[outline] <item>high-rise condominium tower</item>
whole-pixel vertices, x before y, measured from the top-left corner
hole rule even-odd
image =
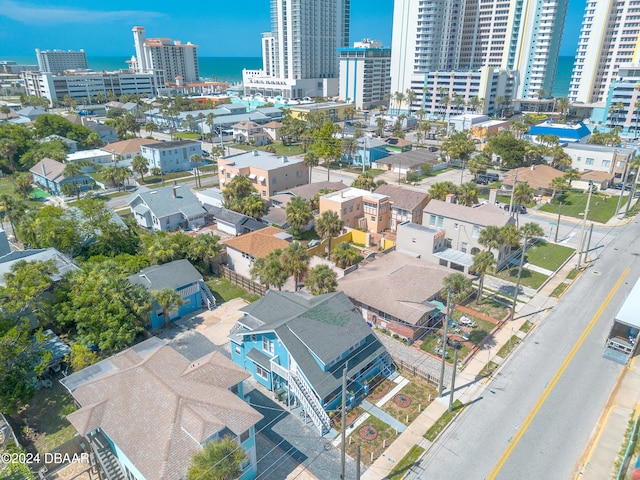
[[[57,74],[61,73],[65,70],[79,70],[88,68],[86,54],[84,50],[77,51],[67,50],[44,50],[36,49],[36,53],[39,69],[42,72]]]
[[[574,102],[595,103],[606,101],[610,86],[615,79],[621,65],[640,62],[640,0],[588,0],[584,14],[582,28],[570,86],[569,99]]]
[[[134,43],[136,54],[129,62],[132,72],[145,73],[154,72],[158,88],[164,86],[169,82],[183,81],[188,82],[197,82],[199,78],[199,72],[197,52],[197,46],[189,42],[184,44],[179,41],[166,38],[145,38],[145,29],[140,26],[133,27]]]
[[[405,92],[408,88],[418,89],[421,80],[427,74],[439,71],[468,70],[491,68],[517,72],[515,95],[519,98],[537,98],[540,90],[551,93],[568,0],[396,0],[394,7],[392,50],[392,92]]]
[[[337,95],[338,91],[339,63],[337,49],[349,46],[350,0],[271,0],[271,32],[264,34],[262,39],[263,53],[263,69],[256,71],[244,71],[245,93],[261,93],[267,95],[281,95],[286,98],[298,98],[306,96],[327,95]]]

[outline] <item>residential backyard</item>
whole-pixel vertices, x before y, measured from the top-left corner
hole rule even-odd
[[[435,399],[437,394],[436,388],[421,378],[410,374],[408,370],[401,370],[399,373],[404,377],[408,379],[409,383],[397,394],[383,405],[382,409],[391,415],[403,424],[408,425],[414,421],[418,416],[429,404],[429,399]]]
[[[533,244],[528,246],[526,250],[526,262],[551,271],[557,270],[573,253],[574,249],[566,246],[554,244],[541,239],[536,239]]]
[[[206,284],[211,290],[215,297],[218,304],[223,303],[235,298],[242,298],[250,303],[260,298],[258,295],[249,293],[242,288],[234,284],[226,278],[218,277],[213,277],[206,280]]]
[[[373,416],[369,416],[362,425],[356,428],[347,438],[346,453],[352,458],[356,458],[356,444],[361,443],[361,460],[366,465],[371,465],[398,436],[395,429]]]
[[[555,198],[552,203],[545,204],[539,210],[556,214],[560,212],[561,216],[568,216],[582,219],[585,211],[588,195],[582,191],[569,191]],[[619,200],[619,196],[612,196],[602,193],[596,193],[592,195],[587,219],[594,222],[605,223],[614,215]],[[620,206],[625,206],[629,195],[624,195]]]

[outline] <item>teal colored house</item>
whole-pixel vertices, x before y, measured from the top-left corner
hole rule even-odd
[[[74,178],[70,176],[69,177],[64,175],[65,164],[49,158],[45,157],[28,171],[32,174],[33,184],[54,195],[62,195],[62,186],[66,184],[74,185]],[[86,173],[81,173],[75,176],[75,183],[81,191],[94,189],[96,185],[95,180]]]
[[[156,265],[143,269],[137,274],[132,275],[127,278],[132,284],[141,285],[147,290],[152,292],[171,288],[181,295],[183,303],[176,312],[172,314],[167,323],[173,321],[182,316],[205,306],[210,309],[216,308],[215,298],[205,283],[201,275],[189,261],[183,259],[160,265]],[[154,309],[151,314],[150,324],[152,329],[164,326],[163,310],[158,304],[154,304]]]
[[[309,298],[294,293],[275,291],[269,291],[265,297],[243,308],[244,316],[238,320],[229,337],[233,361],[252,374],[254,379],[273,392],[281,400],[293,408],[301,407],[323,435],[330,429],[329,413],[340,406],[343,369],[347,367],[348,389],[347,403],[352,406],[369,393],[369,380],[378,375],[388,376],[393,370],[392,361],[388,353],[346,295],[340,291]]]
[[[61,380],[80,408],[66,417],[86,441],[87,448],[93,451],[103,478],[137,480],[177,480],[185,477],[193,455],[201,450],[206,443],[226,437],[232,437],[246,453],[247,459],[241,466],[243,472],[239,480],[251,480],[257,477],[257,464],[255,440],[255,425],[263,416],[243,401],[243,381],[251,376],[217,351],[192,362],[158,338],[153,337],[139,344]]]
[[[351,163],[355,166],[362,166],[363,161],[366,167],[371,167],[372,164],[381,159],[389,156],[389,152],[387,150],[387,145],[385,142],[375,138],[363,137],[357,138],[357,149],[351,158]]]

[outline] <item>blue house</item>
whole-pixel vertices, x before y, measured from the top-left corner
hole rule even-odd
[[[365,166],[369,167],[378,160],[389,156],[386,143],[378,139],[366,137],[361,137],[357,139],[357,149],[351,156],[351,164],[362,166],[364,160]],[[349,158],[345,158],[346,161],[349,161]]]
[[[34,184],[47,191],[55,195],[62,195],[62,186],[65,184],[74,185],[74,177],[64,175],[65,164],[46,157],[41,160],[29,170],[32,175]],[[75,183],[80,190],[90,190],[95,188],[96,184],[95,180],[85,173],[81,173],[75,176]]]
[[[368,381],[378,375],[388,376],[392,371],[392,361],[388,353],[346,295],[340,291],[309,298],[291,292],[269,291],[265,297],[243,308],[244,316],[237,321],[230,336],[232,360],[251,373],[256,381],[275,393],[282,400],[294,407],[301,407],[323,435],[330,429],[329,413],[340,406],[343,368],[347,368],[348,387],[349,395],[346,402],[352,406],[369,392]]]
[[[148,162],[149,169],[160,168],[163,173],[170,172],[191,170],[195,166],[190,157],[195,154],[202,155],[201,143],[190,140],[184,140],[182,141],[162,142],[145,145],[140,146],[140,153]]]
[[[199,309],[204,305],[211,309],[215,308],[215,298],[205,283],[201,275],[188,260],[183,259],[160,265],[151,266],[142,270],[137,274],[129,276],[128,280],[134,284],[143,286],[147,290],[152,292],[170,288],[181,294],[183,303],[173,315],[166,322],[173,321],[184,315]],[[158,328],[164,325],[163,311],[158,304],[154,302],[154,309],[151,315],[151,328]]]
[[[155,336],[124,351],[64,378],[61,382],[73,396],[80,408],[66,417],[85,439],[85,443],[95,456],[97,467],[106,474],[100,478],[140,480],[184,479],[193,455],[201,451],[206,443],[228,437],[233,438],[248,456],[242,466],[241,480],[254,480],[257,475],[257,464],[255,438],[255,426],[263,416],[243,401],[244,395],[243,381],[250,376],[218,351],[191,362],[179,352]]]

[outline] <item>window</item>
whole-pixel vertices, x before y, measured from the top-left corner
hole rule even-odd
[[[272,184],[276,184],[277,182],[277,177],[272,177],[271,182]]]
[[[468,245],[466,242],[462,242],[461,247],[461,251],[464,253],[468,252],[467,251]]]
[[[262,192],[262,197],[266,197],[266,191],[264,190],[262,190],[261,194]]]
[[[242,443],[249,439],[250,435],[250,430],[247,430],[241,434],[240,437],[240,442]]]
[[[479,237],[480,230],[479,226],[475,225],[474,224],[472,232],[472,236],[475,238]]]
[[[454,230],[458,230],[458,223],[454,223]]]
[[[594,163],[594,158],[586,158],[586,165],[593,165]]]
[[[269,380],[268,379],[269,372],[263,368],[259,365],[256,364],[256,373],[257,375],[265,380]]]
[[[436,224],[436,215],[430,215],[430,220],[429,225],[431,226],[435,226]]]
[[[437,225],[439,228],[443,228],[444,218],[445,217],[438,217],[438,220]]]
[[[263,336],[262,343],[262,347],[263,351],[267,352],[272,355],[274,354],[274,348],[273,341],[270,339]]]
[[[608,167],[606,168],[610,167],[611,163],[611,161],[609,160],[602,160],[602,167]]]
[[[242,353],[242,349],[238,346],[235,346],[234,349],[236,354],[240,355]]]

